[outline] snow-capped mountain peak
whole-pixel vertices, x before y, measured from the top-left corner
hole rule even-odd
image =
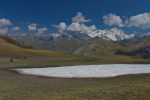
[[[135,35],[133,34],[128,35],[126,34],[121,30],[117,28],[112,28],[114,29],[104,30],[97,30],[87,35],[92,38],[96,37],[100,37],[100,38],[108,40],[117,41],[127,39],[133,38]]]

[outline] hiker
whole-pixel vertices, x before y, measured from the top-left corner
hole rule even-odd
[[[25,61],[27,58],[25,55],[24,57],[23,57]]]
[[[13,59],[11,57],[10,62],[13,62]]]

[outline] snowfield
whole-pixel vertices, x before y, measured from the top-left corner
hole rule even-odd
[[[21,74],[35,75],[38,76],[52,77],[67,78],[96,78],[109,77],[113,77],[122,75],[135,74],[139,74],[150,73],[150,65],[142,64],[107,64],[103,65],[88,65],[72,66],[57,67],[41,68],[34,68],[18,69],[12,69],[15,70]]]

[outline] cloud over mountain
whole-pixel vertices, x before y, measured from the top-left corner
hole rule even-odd
[[[61,22],[57,25],[52,25],[53,27],[58,28],[59,32],[67,31],[78,32],[85,33],[89,33],[93,32],[96,28],[96,26],[95,25],[89,26],[88,26],[84,23],[91,22],[91,19],[86,19],[84,15],[80,12],[76,12],[78,13],[72,18],[72,23],[67,26],[65,22]]]
[[[132,16],[128,19],[125,21],[127,22],[125,22],[128,27],[136,27],[144,29],[150,29],[150,13],[143,13],[141,14],[137,14],[139,15]]]
[[[0,27],[8,26],[12,25],[11,21],[8,19],[3,18],[1,19],[0,20]]]
[[[1,28],[0,31],[0,35],[3,35],[7,33],[8,32],[8,28]]]
[[[76,16],[72,18],[72,22],[75,23],[82,23],[91,22],[91,19],[86,19],[84,15],[80,12],[77,12]]]
[[[112,13],[107,14],[103,16],[102,17],[104,24],[109,25],[107,26],[112,26],[111,29],[112,28],[116,27],[121,29],[125,29],[126,30],[130,28],[130,29],[134,28],[133,29],[139,28],[136,30],[139,30],[144,31],[141,33],[147,33],[147,30],[143,30],[146,29],[150,29],[150,12],[144,12],[146,13],[141,13],[136,15],[130,16],[129,16],[125,18],[116,14]],[[77,32],[89,34],[97,30],[102,30],[101,28],[96,28],[96,25],[92,24],[93,23],[92,20],[87,17],[82,13],[81,12],[77,12],[76,15],[71,18],[71,22],[65,22],[63,21],[55,25],[51,25],[56,28],[57,28],[59,33],[68,32],[66,31]],[[0,30],[1,34],[6,34],[6,33],[10,34],[15,32],[17,34],[23,33],[32,34],[42,34],[48,31],[49,26],[43,26],[43,24],[41,23],[33,23],[26,24],[25,23],[26,27],[23,27],[23,25],[18,23],[18,26],[17,23],[13,23],[8,19],[4,18],[0,18]],[[106,30],[110,28],[111,27],[104,27],[107,29],[102,29],[105,30]],[[18,33],[15,31],[19,31]],[[41,26],[43,27],[38,27]],[[134,32],[129,32],[132,33]]]
[[[28,30],[32,31],[36,31],[37,29],[37,24],[36,23],[32,23],[28,25]]]
[[[78,23],[71,23],[68,27],[67,29],[70,31],[80,31],[80,24]]]
[[[62,33],[65,29],[66,31],[67,26],[65,22],[61,22],[57,25],[52,25],[56,28],[58,28],[60,33]]]
[[[110,14],[103,16],[104,23],[107,25],[111,26],[126,27],[130,28],[135,27],[143,29],[150,29],[150,13],[143,13],[132,16],[131,16],[127,19],[123,20],[122,18],[121,20],[121,17],[115,14],[110,13]]]
[[[36,34],[42,34],[48,31],[48,28],[46,27],[42,27],[44,28],[39,28],[37,29],[38,33]]]
[[[124,25],[123,26],[123,21],[120,16],[118,16],[114,14],[110,13],[110,14],[103,16],[104,23],[107,25],[114,25],[119,27],[123,27]]]
[[[14,27],[12,27],[12,31],[19,31],[20,29],[20,27],[16,26]]]

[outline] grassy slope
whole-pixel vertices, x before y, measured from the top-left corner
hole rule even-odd
[[[84,44],[79,50],[75,51],[75,54],[89,55],[100,56],[113,56],[117,50],[121,49],[122,47],[121,45],[114,43],[111,41],[104,40],[97,37],[95,38],[89,39],[89,40],[84,43]]]
[[[84,57],[66,53],[53,51],[40,50],[30,49],[22,48],[15,45],[14,46],[14,42],[12,43],[11,43],[7,41],[2,38],[0,38],[0,64],[3,65],[8,65],[6,66],[2,66],[5,67],[14,65],[18,66],[27,67],[34,66],[38,67],[53,66],[71,65],[85,64],[89,64],[106,63],[150,63],[150,61],[141,58],[135,57],[122,56],[118,55],[114,55],[109,51],[111,54],[110,54],[106,56],[101,55],[97,57],[85,56]],[[17,60],[13,62],[14,63],[9,62],[10,58],[23,57],[25,57],[26,55],[27,59],[26,61],[22,60]],[[104,50],[105,52],[109,52],[108,51]],[[5,60],[1,60],[5,58]]]
[[[150,75],[135,75],[123,76],[115,78],[95,79],[66,79],[46,78],[38,77],[34,76],[20,75],[7,71],[3,70],[0,70],[0,100],[125,100],[149,100],[150,98]],[[8,43],[2,39],[0,39],[0,54],[4,56],[28,56],[28,60],[27,61],[21,60],[15,60],[13,63],[9,62],[9,58],[5,57],[1,57],[0,60],[0,68],[2,69],[7,67],[11,67],[12,68],[17,66],[20,67],[24,66],[29,67],[36,67],[55,66],[68,65],[81,64],[104,63],[134,63],[132,62],[139,63],[144,62],[144,63],[148,62],[140,58],[135,59],[130,57],[122,56],[113,56],[96,58],[94,57],[84,57],[72,55],[64,53],[48,51],[28,49],[24,49]]]
[[[29,49],[19,47],[19,46],[12,44],[5,40],[1,38],[0,39],[0,55],[3,56],[9,56],[7,57],[12,56],[12,57],[15,56],[13,57],[20,56],[35,57],[59,57],[63,56],[61,57],[69,56],[69,54],[64,54],[66,53],[52,51],[40,50],[31,49],[27,48]]]
[[[16,74],[11,72],[0,70],[0,100],[149,100],[150,98],[150,75],[135,75],[123,76],[114,78],[94,79],[65,79],[49,78],[45,78],[33,76],[21,75]]]

